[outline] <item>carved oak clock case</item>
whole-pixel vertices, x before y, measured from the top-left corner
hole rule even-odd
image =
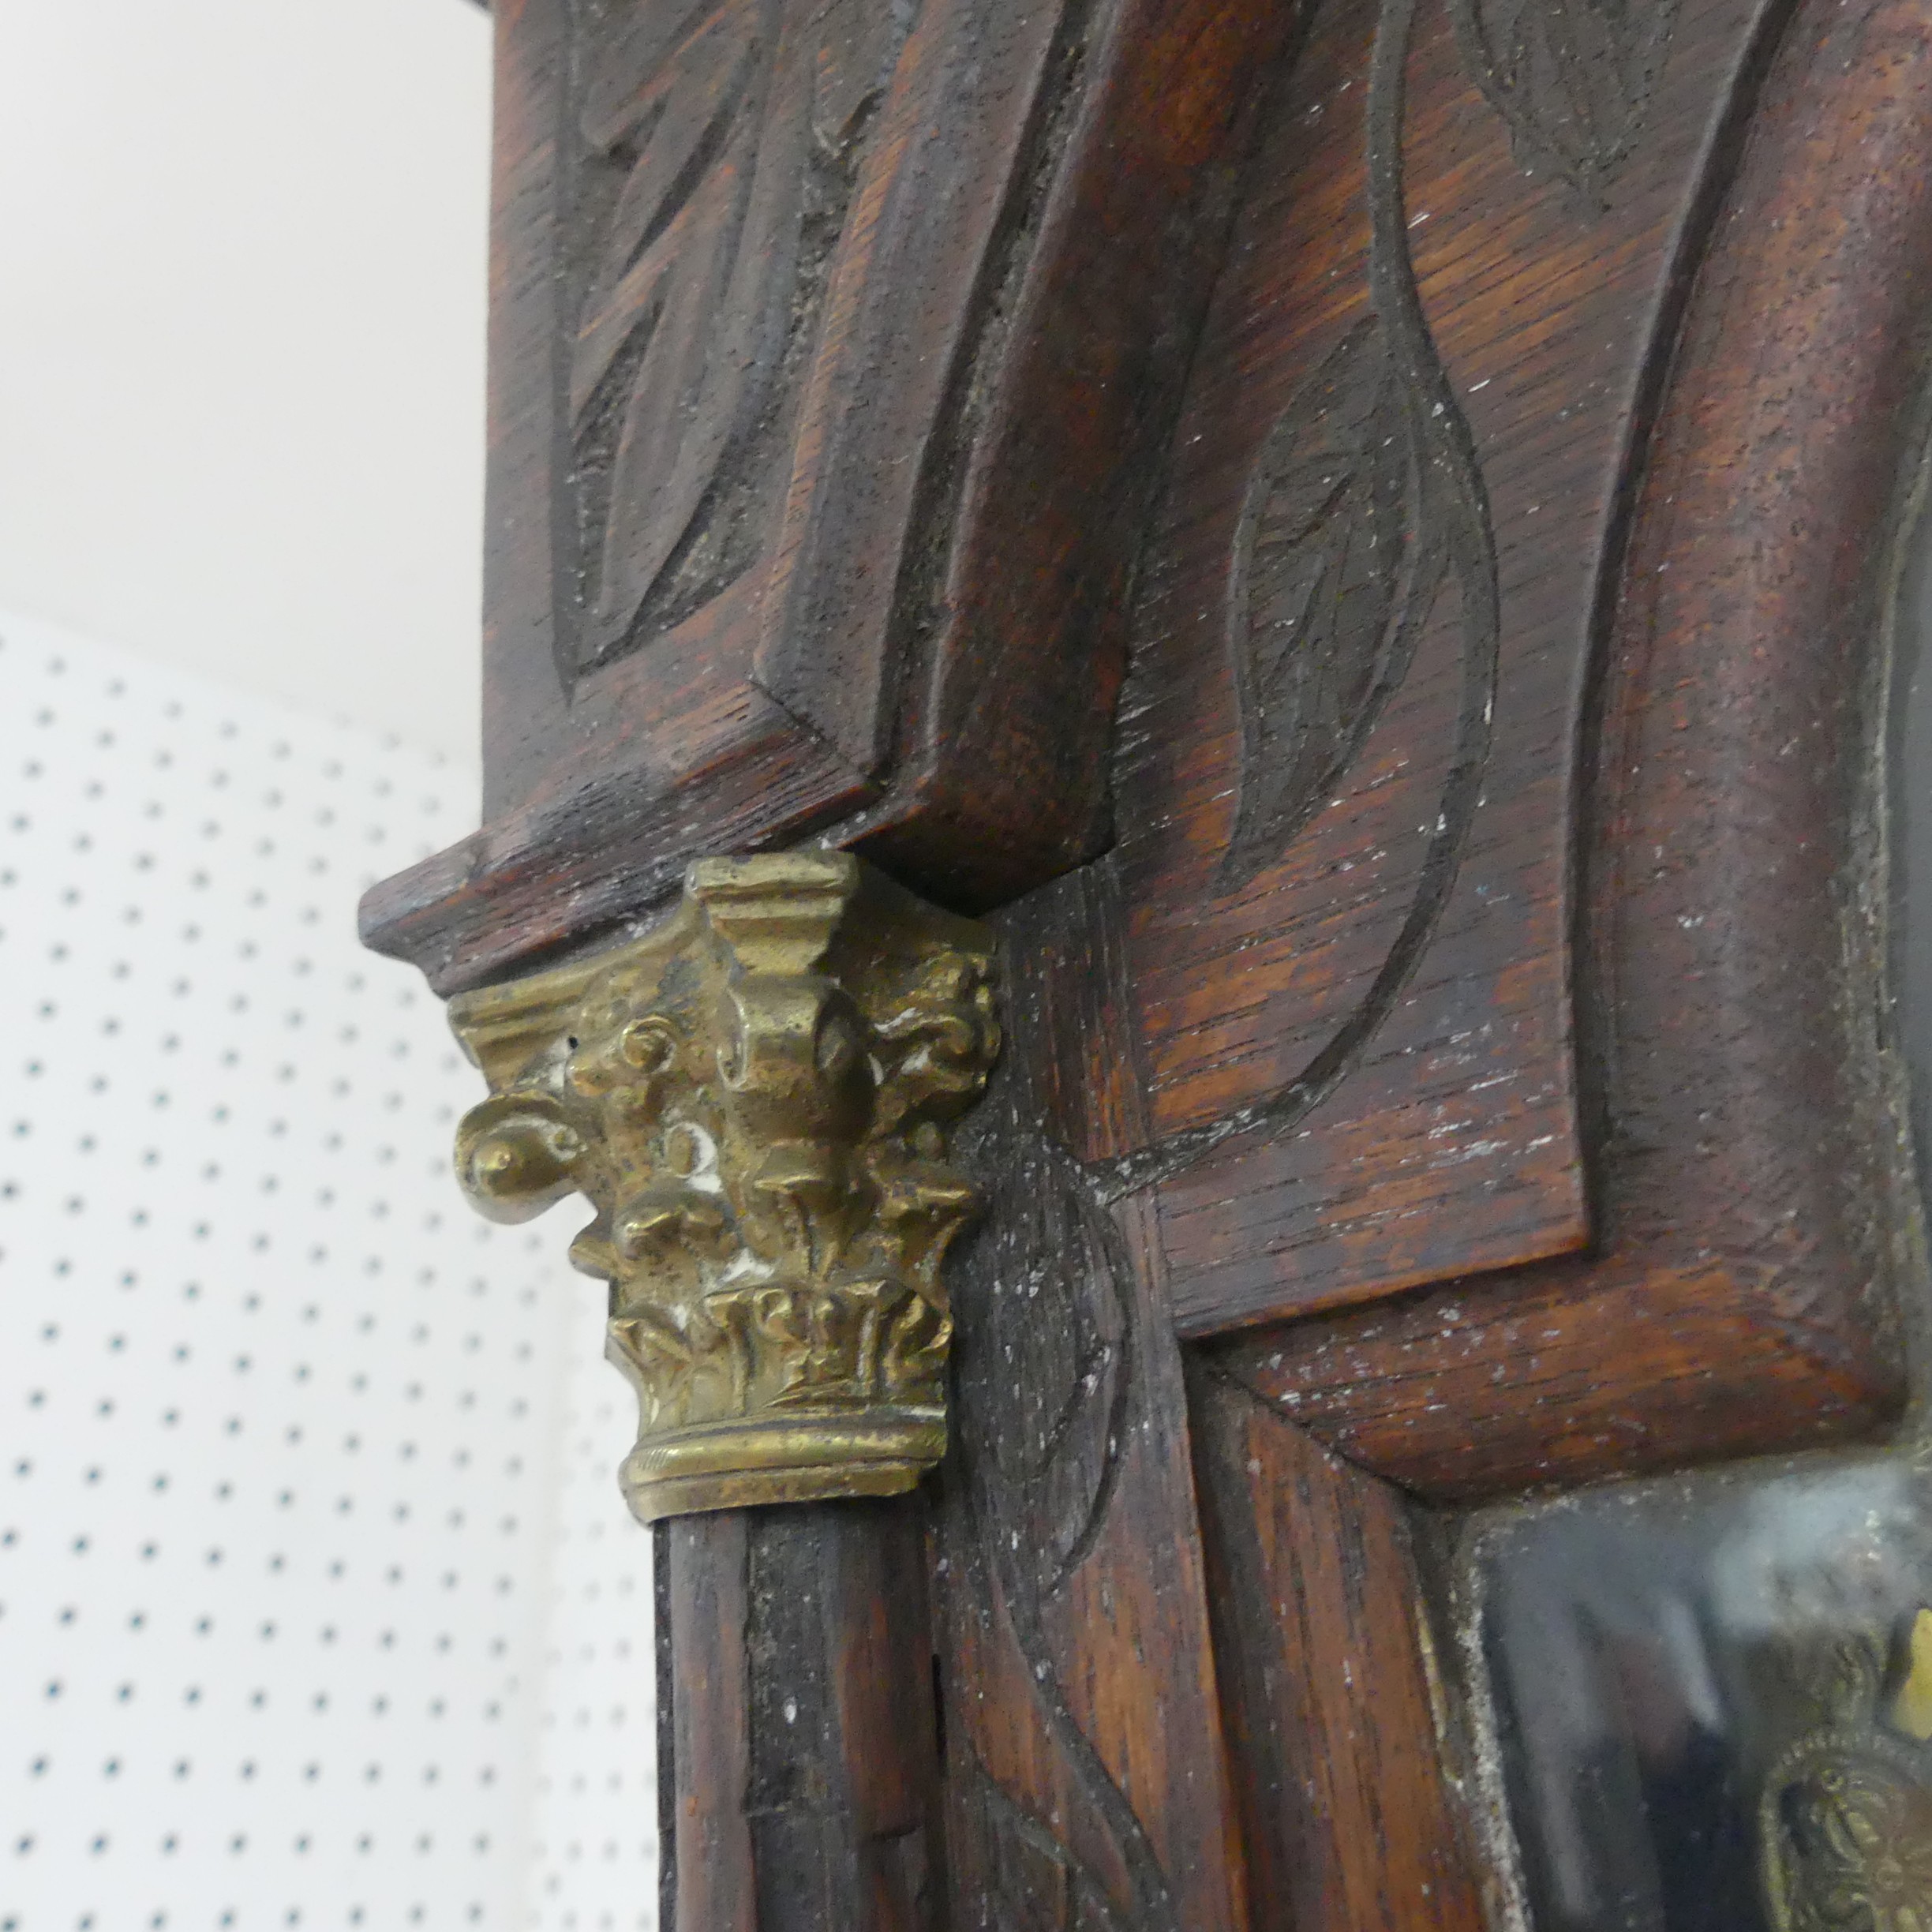
[[[641,1404],[623,1492],[657,1536],[665,1926],[698,1932],[993,1926],[1096,1932],[1625,1925],[1800,1927],[1932,1925],[1932,1874],[1880,1849],[1932,1838],[1932,1634],[1915,1661],[1913,1585],[1851,1635],[1842,1687],[1767,1703],[1741,1661],[1728,1705],[1765,1732],[1732,1825],[1657,1850],[1662,1784],[1601,1804],[1659,1872],[1654,1919],[1593,1919],[1563,1890],[1563,1812],[1539,1800],[1533,1598],[1550,1496],[1717,1462],[1830,1454],[1906,1482],[1902,1416],[1926,1279],[1899,1000],[1927,990],[1908,953],[1911,682],[1900,666],[1932,307],[1932,13],[1901,0],[498,0],[484,827],[367,897],[365,936],[427,972],[489,1084],[458,1141],[463,1185],[492,1214],[590,1198],[572,1260],[612,1284],[611,1351]],[[1687,1730],[1628,1714],[1723,1704],[1630,1663],[1613,1704],[1688,1791]],[[1616,1560],[1663,1578],[1664,1531]],[[1586,1579],[1561,1601],[1620,1630]]]

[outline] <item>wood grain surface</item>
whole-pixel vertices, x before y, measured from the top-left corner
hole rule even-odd
[[[1458,1282],[1350,1317],[1282,1327],[1230,1347],[1224,1365],[1344,1454],[1428,1494],[1448,1498],[1868,1432],[1894,1413],[1904,1393],[1895,1293],[1910,1278],[1900,1106],[1884,1017],[1885,886],[1878,833],[1885,654],[1880,620],[1896,516],[1921,454],[1932,262],[1932,40],[1910,0],[1804,6],[1784,31],[1703,259],[1648,456],[1592,724],[1582,851],[1585,1065],[1591,1069],[1600,1243],[1591,1258]]]
[[[1120,867],[1155,1146],[1148,1154],[1183,1330],[1190,1335],[1578,1248],[1589,1232],[1571,1041],[1572,856],[1586,672],[1619,563],[1635,460],[1725,120],[1756,42],[1748,0],[1630,9],[1629,96],[1569,169],[1540,163],[1522,129],[1571,122],[1564,89],[1593,84],[1560,61],[1531,60],[1499,110],[1495,74],[1473,54],[1488,18],[1429,4],[1327,0],[1273,107],[1185,402],[1167,505],[1151,553],[1121,724]],[[1613,10],[1576,8],[1609,33]]]
[[[1192,1421],[1222,1698],[1241,1807],[1256,1925],[1319,1932],[1478,1932],[1488,1925],[1484,1869],[1475,1835],[1459,1809],[1458,1767],[1444,1735],[1451,1718],[1436,1676],[1405,1496],[1329,1453],[1237,1383],[1198,1368],[1189,1376]]]
[[[1108,837],[1107,747],[1124,657],[1125,600],[1260,94],[1293,14],[1241,0],[1065,0],[1020,9],[991,0],[738,0],[695,14],[620,1],[517,0],[497,9],[499,94],[492,310],[485,827],[470,839],[373,890],[363,906],[369,943],[420,964],[444,992],[482,983],[650,912],[691,857],[818,834],[867,848],[928,893],[970,909],[998,902],[1090,856]]]
[[[923,1504],[911,1498],[719,1513],[676,1519],[667,1530],[670,1680],[673,1697],[675,1926],[677,1932],[927,1932],[946,1923]]]
[[[1015,1043],[987,1099],[962,1129],[988,1187],[986,1226],[956,1271],[955,1448],[939,1488],[937,1544],[954,1915],[960,1925],[1121,1928],[1123,1932],[1230,1932],[1252,1923],[1215,1684],[1204,1566],[1196,1515],[1183,1374],[1145,1212],[1108,1208],[1048,1133],[1058,1070],[1100,1057],[1106,1043],[1049,1015],[1104,1028],[1119,1009],[1106,964],[1066,942],[1085,927],[1091,870],[1048,889],[1002,923],[1002,959]],[[1116,1081],[1111,1097],[1128,1110],[1136,1097]]]

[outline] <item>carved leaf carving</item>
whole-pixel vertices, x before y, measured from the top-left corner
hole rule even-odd
[[[1125,1407],[1131,1390],[1130,1324],[1118,1231],[1080,1165],[1038,1133],[1009,1120],[989,1206],[986,1235],[970,1259],[968,1282],[960,1291],[974,1297],[973,1346],[962,1363],[960,1397],[968,1417],[964,1434],[977,1446],[984,1510],[992,1533],[1036,1601],[1049,1595],[1085,1556],[1106,1515],[1124,1444]]]
[[[1408,668],[1423,611],[1410,590],[1416,485],[1400,385],[1380,324],[1372,317],[1356,324],[1308,378],[1271,432],[1255,471],[1234,552],[1229,623],[1242,737],[1241,777],[1236,825],[1221,868],[1222,889],[1237,889],[1274,859],[1322,807]]]
[[[584,77],[578,123],[592,167],[620,185],[583,197],[591,213],[585,289],[567,374],[582,561],[583,629],[568,676],[618,653],[635,641],[641,617],[668,623],[726,583],[751,560],[745,532],[769,481],[781,389],[802,361],[830,251],[842,224],[857,149],[906,21],[888,0],[705,0],[694,8],[667,3],[587,9],[578,52]]]
[[[1382,0],[1372,48],[1368,104],[1369,316],[1352,326],[1296,394],[1261,447],[1237,531],[1229,578],[1228,629],[1241,739],[1237,804],[1215,882],[1223,893],[1245,886],[1312,819],[1358,752],[1410,667],[1421,632],[1445,587],[1454,590],[1461,650],[1461,696],[1448,761],[1406,913],[1367,990],[1293,1076],[1252,1103],[1093,1167],[1095,1182],[1110,1201],[1179,1174],[1227,1142],[1264,1128],[1279,1135],[1331,1093],[1391,1013],[1429,943],[1454,886],[1478,808],[1491,749],[1498,676],[1501,609],[1493,527],[1476,442],[1430,331],[1410,253],[1402,185],[1403,80],[1415,15],[1415,0]]]
[[[1492,104],[1507,122],[1518,162],[1528,172],[1557,171],[1593,206],[1642,133],[1653,83],[1675,20],[1672,0],[1653,6],[1635,0],[1451,0],[1457,32],[1466,59]]]
[[[1061,1676],[1069,1661],[1048,1631],[1049,1604],[1092,1553],[1110,1516],[1139,1410],[1132,1258],[1095,1174],[1043,1130],[1040,1103],[1024,1065],[994,1080],[985,1104],[963,1125],[957,1148],[963,1164],[984,1180],[988,1196],[982,1234],[966,1249],[955,1287],[961,1337],[955,1391],[959,1426],[953,1466],[970,1533],[968,1562],[996,1593],[1039,1717],[1070,1780],[1084,1822],[1072,1842],[1109,1846],[1119,1872],[1104,1886],[1071,1847],[1067,1817],[1037,1818],[996,1784],[966,1747],[987,1810],[976,1840],[990,1866],[975,1875],[979,1923],[1013,1932],[1179,1932],[1180,1921],[1164,1869],[1131,1799],[1076,1715]]]

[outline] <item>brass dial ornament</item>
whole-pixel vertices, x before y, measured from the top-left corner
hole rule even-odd
[[[1906,1639],[1904,1681],[1886,1697],[1893,1644],[1885,1632],[1870,1632],[1844,1640],[1827,1656],[1809,1689],[1814,1722],[1776,1758],[1760,1798],[1758,1826],[1761,1880],[1773,1932],[1932,1932],[1932,1753],[1926,1741],[1932,1724],[1932,1608],[1920,1608]]]
[[[999,1046],[988,930],[918,900],[846,853],[811,851],[695,863],[676,912],[644,936],[582,961],[456,998],[451,1024],[492,1090],[458,1128],[455,1165],[465,1193],[491,1219],[524,1220],[572,1191],[587,1196],[597,1211],[571,1247],[574,1264],[612,1285],[607,1352],[639,1394],[639,1440],[620,1472],[627,1500],[640,1519],[747,1505],[894,1492],[912,1487],[945,1448],[945,1365],[953,1327],[939,1268],[948,1244],[975,1211],[975,1193],[946,1159],[949,1125],[981,1092]]]

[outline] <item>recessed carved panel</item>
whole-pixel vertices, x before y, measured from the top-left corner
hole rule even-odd
[[[1222,250],[1252,115],[1296,10],[1196,0],[538,0],[499,12],[489,537],[485,560],[485,829],[373,892],[365,912],[371,943],[421,964],[443,993],[477,987],[661,908],[694,857],[818,840],[861,849],[944,904],[988,908],[1092,856],[1108,837],[1107,743],[1124,665],[1126,600],[1189,361]]]
[[[784,479],[796,393],[818,329],[831,255],[848,218],[859,154],[915,8],[886,0],[579,1],[574,12],[572,107],[565,137],[578,144],[571,264],[582,281],[575,328],[567,340],[571,481],[579,561],[576,623],[563,668],[568,680],[669,627],[743,573],[768,541]]]

